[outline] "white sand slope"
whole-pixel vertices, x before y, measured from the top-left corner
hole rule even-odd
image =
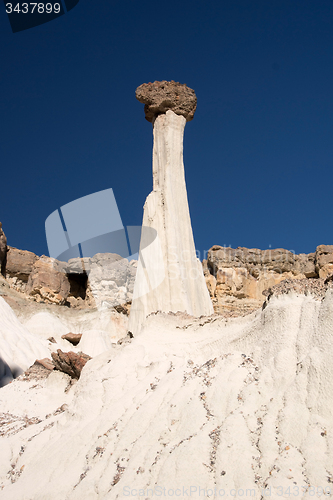
[[[62,308],[54,308],[54,310],[47,310],[24,316],[20,316],[20,320],[29,331],[42,339],[46,339],[53,337],[56,343],[48,345],[50,351],[55,351],[59,349],[66,351],[70,350],[76,352],[81,351],[93,357],[111,348],[117,341],[126,336],[127,332],[128,320],[127,316],[120,314],[115,311],[105,310],[100,311],[94,310],[75,310],[73,311]],[[75,347],[67,341],[62,339],[61,336],[69,332],[82,334],[82,338],[79,344]]]
[[[83,370],[81,378],[66,394],[64,379],[57,381],[57,376],[30,389],[32,383],[16,381],[0,391],[1,410],[7,423],[0,428],[0,500],[77,500],[171,497],[185,498],[262,497],[262,489],[266,488],[263,498],[313,498],[324,487],[333,494],[333,294],[329,290],[323,302],[315,301],[312,297],[292,295],[273,297],[264,311],[234,320],[212,319],[195,320],[183,315],[151,315],[140,336],[121,349],[113,349],[89,361]],[[52,383],[56,396],[53,406],[49,398]],[[61,414],[56,411],[64,402],[69,406]],[[41,411],[53,412],[48,419]],[[48,401],[48,408],[43,402],[43,393]],[[7,431],[1,436],[1,428]]]
[[[8,364],[10,368],[25,370],[34,363],[35,359],[50,357],[50,353],[47,347],[47,342],[33,334],[29,332],[27,328],[22,325],[9,305],[0,296],[0,357]]]

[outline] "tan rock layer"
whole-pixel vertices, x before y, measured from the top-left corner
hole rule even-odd
[[[263,295],[264,291],[273,287],[286,280],[296,280],[315,281],[319,278],[325,279],[333,273],[333,245],[319,245],[315,253],[305,254],[298,254],[282,249],[275,249],[263,250],[240,247],[233,249],[229,247],[213,246],[208,253],[207,260],[203,261],[203,266],[206,282],[213,304],[216,313],[231,315],[234,311],[248,313],[261,306],[265,299]],[[306,289],[303,282],[302,289]]]

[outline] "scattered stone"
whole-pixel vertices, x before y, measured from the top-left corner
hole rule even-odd
[[[324,283],[326,284],[332,281],[333,281],[333,274],[331,274],[325,278]]]
[[[82,335],[83,334],[77,334],[69,332],[69,333],[66,334],[61,336],[61,338],[68,341],[75,346],[80,342]]]
[[[57,353],[51,353],[55,369],[63,372],[67,374],[74,379],[79,379],[82,370],[86,363],[93,358],[81,352],[77,353],[72,352],[72,351],[65,353],[58,348]]]
[[[118,313],[123,314],[127,316],[129,316],[130,308],[131,303],[127,303],[129,304],[116,305],[114,308]]]
[[[121,338],[123,339],[118,340],[117,345],[124,345],[130,343],[133,338],[133,334],[130,332],[128,332],[126,336],[127,337]]]
[[[268,301],[273,295],[275,296],[288,293],[291,291],[301,294],[310,295],[314,297],[315,299],[320,300],[324,297],[329,286],[331,286],[331,283],[321,278],[316,279],[301,279],[299,280],[287,279],[276,285],[262,292],[264,296],[266,296]]]
[[[53,338],[55,337],[49,337],[47,340],[52,343],[57,343],[57,341]]]
[[[154,83],[142,84],[136,90],[136,97],[141,103],[145,104],[144,110],[146,119],[150,122],[153,122],[157,115],[166,113],[166,111],[171,110],[176,114],[184,116],[188,122],[192,120],[196,109],[197,101],[196,95],[194,90],[190,88],[185,84],[173,81],[155,81]]]
[[[41,380],[47,378],[54,369],[54,365],[49,358],[45,358],[40,360],[36,360],[33,365],[26,370],[18,379],[25,381],[36,380]]]

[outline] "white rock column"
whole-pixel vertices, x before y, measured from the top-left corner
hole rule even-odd
[[[169,110],[164,114],[158,115],[153,124],[154,145],[153,150],[153,190],[147,198],[144,206],[143,227],[155,228],[157,236],[153,243],[147,246],[145,229],[141,238],[140,253],[129,321],[129,330],[135,335],[139,333],[147,315],[155,311],[170,312],[182,311],[194,316],[210,315],[214,312],[205,281],[201,263],[196,256],[186,190],[183,159],[183,138],[186,119]]]

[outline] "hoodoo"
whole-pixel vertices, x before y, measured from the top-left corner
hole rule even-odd
[[[185,312],[196,317],[213,314],[213,308],[205,282],[201,263],[196,256],[188,204],[183,161],[183,139],[185,124],[193,118],[197,101],[195,92],[184,84],[163,81],[140,85],[136,91],[136,98],[145,105],[146,120],[153,122],[153,190],[145,201],[139,259],[128,329],[135,335],[139,332],[146,317],[154,311],[170,312]],[[152,243],[147,241],[151,236],[150,227],[157,236]]]

